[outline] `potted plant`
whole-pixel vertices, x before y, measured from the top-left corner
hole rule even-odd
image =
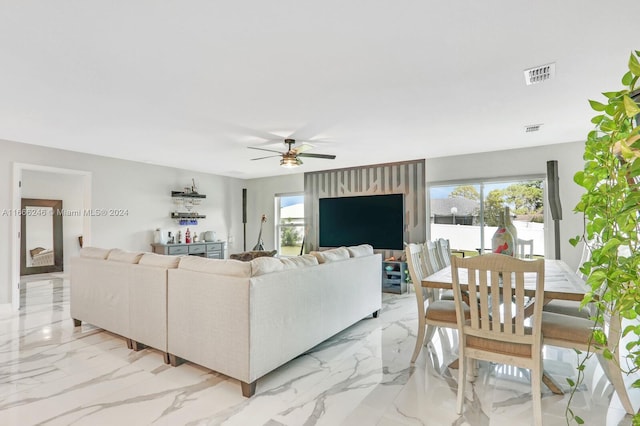
[[[592,343],[601,348],[607,348],[606,336],[602,329],[606,315],[619,315],[624,319],[631,320],[629,325],[624,328],[623,333],[631,341],[626,346],[629,355],[618,365],[626,373],[632,373],[640,369],[640,306],[640,122],[640,93],[638,81],[640,76],[640,51],[635,51],[630,55],[628,70],[621,79],[625,89],[613,92],[604,92],[604,102],[590,100],[591,107],[598,113],[591,120],[595,127],[588,135],[584,152],[585,168],[575,174],[574,179],[585,191],[575,209],[584,215],[584,233],[570,240],[574,247],[581,242],[587,245],[592,257],[582,265],[581,270],[585,275],[591,290],[585,297],[581,305],[594,302],[598,313],[593,317],[599,327],[594,327]],[[585,359],[578,366],[578,383],[569,380],[574,392],[582,377]],[[568,418],[579,423],[584,422],[568,408]],[[635,414],[633,424],[640,424],[640,415]],[[612,353],[605,349],[604,356],[611,359]],[[632,386],[640,387],[639,379]]]

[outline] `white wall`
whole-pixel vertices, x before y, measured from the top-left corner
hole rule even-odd
[[[128,213],[123,216],[91,217],[92,245],[107,248],[117,247],[127,250],[150,251],[150,244],[153,240],[153,229],[158,228],[175,231],[181,229],[175,221],[169,218],[174,205],[170,195],[172,190],[180,190],[191,183],[191,179],[195,178],[200,192],[207,195],[198,211],[207,215],[193,231],[200,232],[213,229],[218,239],[242,242],[242,180],[220,176],[103,157],[0,140],[0,234],[4,236],[12,235],[11,217],[1,213],[12,208],[12,163],[24,163],[92,172],[92,209],[123,209]],[[5,237],[0,242],[0,304],[9,304],[11,297],[10,272],[11,238]],[[228,251],[238,251],[237,247],[231,246]]]

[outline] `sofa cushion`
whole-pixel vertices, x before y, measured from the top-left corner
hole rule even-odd
[[[350,257],[349,252],[344,246],[339,248],[331,249],[319,252],[317,251],[312,251],[311,254],[315,256],[320,264],[327,263],[335,261],[347,259]]]
[[[262,256],[254,259],[249,262],[251,265],[251,275],[254,276],[264,275],[265,274],[284,270],[284,266],[280,259],[272,257],[266,257]]]
[[[140,259],[138,263],[141,265],[153,266],[172,269],[177,268],[180,261],[180,256],[164,255],[152,253],[144,253]]]
[[[360,257],[370,255],[374,254],[373,253],[373,248],[371,245],[367,244],[362,244],[362,245],[347,247],[350,257]]]
[[[144,253],[140,252],[130,252],[119,249],[112,249],[107,256],[107,260],[112,261],[116,261],[126,263],[137,264]]]
[[[85,247],[80,249],[80,257],[99,259],[107,259],[108,256],[111,249],[106,249],[95,247]]]
[[[188,270],[198,272],[202,272],[221,275],[241,277],[251,277],[251,263],[234,260],[211,259],[194,256],[185,256],[180,258],[178,269]]]
[[[286,258],[279,258],[285,269],[292,269],[300,267],[319,265],[318,259],[314,255],[310,254],[304,254],[304,255]]]

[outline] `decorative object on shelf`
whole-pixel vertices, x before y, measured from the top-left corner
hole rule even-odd
[[[193,239],[193,243],[197,243],[199,239],[197,232],[194,232]]]
[[[177,242],[178,244],[182,244],[182,234],[180,230],[179,230],[177,234]]]
[[[253,247],[253,251],[264,251],[264,243],[261,236],[262,234],[262,228],[267,219],[265,214],[263,214],[261,218],[260,230],[259,232],[257,244]]]
[[[207,231],[205,232],[204,233],[203,240],[209,242],[215,241],[215,232],[213,231]]]
[[[186,244],[190,244],[191,242],[191,237],[189,228],[187,228],[187,230],[185,232],[185,242]]]
[[[172,234],[170,230],[168,233],[167,245],[168,244],[174,244],[175,242],[175,238]]]
[[[195,207],[199,206],[202,200],[206,198],[206,195],[199,193],[195,184],[195,180],[193,178],[191,187],[185,187],[183,191],[171,191],[171,197],[173,198],[176,205],[176,211],[171,213],[171,218],[179,220],[180,225],[197,225],[197,219],[203,219],[207,216],[199,214],[197,211],[192,211]],[[180,211],[181,210],[186,210],[186,212]]]
[[[505,222],[505,213],[500,211],[499,220],[499,225],[492,238],[492,252],[511,256],[515,256],[514,247],[514,240],[512,235],[506,227]]]

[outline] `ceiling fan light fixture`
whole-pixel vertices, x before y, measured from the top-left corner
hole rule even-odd
[[[299,166],[303,164],[301,160],[294,155],[290,155],[284,154],[280,162],[280,166],[287,168],[294,168]]]

